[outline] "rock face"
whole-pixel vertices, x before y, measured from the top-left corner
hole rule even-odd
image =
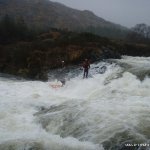
[[[125,28],[119,25],[112,23],[101,18],[96,16],[94,13],[87,10],[82,11],[70,8],[65,6],[65,5],[47,0],[0,0],[0,18],[6,14],[16,18],[22,16],[27,24],[30,26],[39,28],[43,28],[45,29],[50,27],[54,27],[60,29],[76,30],[77,29],[84,29],[88,27],[100,27],[113,28],[118,29],[125,30]]]

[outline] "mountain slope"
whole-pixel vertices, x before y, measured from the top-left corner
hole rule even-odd
[[[48,0],[0,0],[0,17],[1,19],[4,15],[8,14],[8,15],[16,18],[23,17],[25,21],[29,26],[47,29],[47,28],[52,27],[56,28],[72,30],[76,30],[81,29],[79,30],[85,29],[91,27],[97,28],[98,27],[115,29],[122,30],[127,30],[126,28],[116,24],[107,21],[99,17],[98,17],[93,13],[87,10],[82,11],[74,9],[67,7],[64,5],[56,2],[52,2]]]

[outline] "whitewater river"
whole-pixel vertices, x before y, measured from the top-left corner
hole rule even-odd
[[[149,140],[150,138],[150,68],[150,58],[138,57],[124,57],[120,60],[111,60],[111,62],[102,62],[91,65],[90,76],[88,79],[82,79],[82,70],[79,68],[68,68],[65,70],[57,70],[49,72],[49,82],[30,81],[20,80],[13,77],[0,76],[0,150],[129,150],[150,150]],[[49,86],[50,82],[57,78],[58,80],[60,77],[60,73],[67,81],[65,86],[59,89],[54,89]],[[142,148],[139,144],[143,144]]]

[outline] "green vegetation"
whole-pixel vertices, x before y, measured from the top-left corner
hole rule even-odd
[[[19,41],[21,40],[28,41],[33,39],[37,36],[36,35],[34,31],[29,29],[25,23],[22,17],[19,18],[15,20],[14,18],[10,17],[7,15],[6,15],[1,19],[0,26],[0,44],[8,44],[13,43],[19,40]]]

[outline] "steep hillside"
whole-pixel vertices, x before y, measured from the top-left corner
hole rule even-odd
[[[95,14],[87,10],[82,11],[70,8],[65,6],[65,5],[47,0],[0,0],[0,18],[1,18],[7,14],[8,15],[17,18],[22,17],[29,26],[35,27],[43,29],[48,29],[46,28],[52,27],[62,29],[86,31],[86,28],[88,31],[100,33],[99,30],[103,29],[104,30],[110,30],[118,32],[127,31],[127,29],[126,28],[116,24],[112,23],[101,18],[96,16]],[[107,37],[107,32],[106,35]]]

